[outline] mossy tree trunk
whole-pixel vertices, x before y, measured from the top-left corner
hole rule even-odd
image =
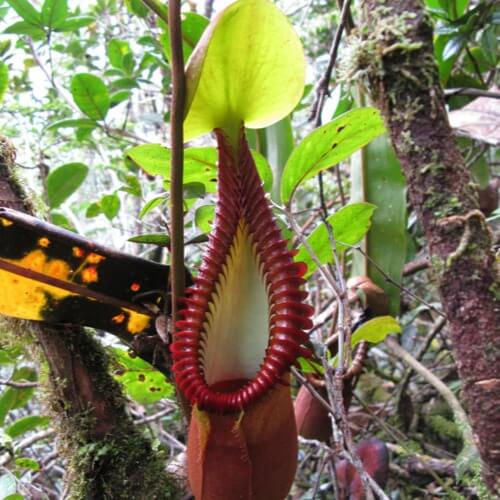
[[[81,327],[54,326],[33,322],[30,329],[40,345],[49,365],[49,399],[56,426],[63,444],[61,451],[68,457],[67,488],[70,498],[93,499],[179,499],[179,492],[176,480],[166,473],[164,457],[152,449],[151,443],[134,424],[128,415],[121,389],[109,372],[109,359],[101,344]],[[0,137],[0,205],[30,213],[34,212],[33,205],[15,176],[14,169],[15,151],[8,141]]]
[[[479,208],[477,190],[454,139],[447,117],[444,99],[433,54],[432,28],[421,0],[364,0],[364,25],[358,40],[358,52],[364,75],[368,74],[368,84],[373,100],[383,113],[393,145],[402,165],[407,180],[409,200],[425,233],[445,312],[449,320],[451,340],[473,429],[484,465],[484,478],[490,489],[496,492],[500,491],[500,413],[497,408],[500,397],[500,286],[489,229]]]

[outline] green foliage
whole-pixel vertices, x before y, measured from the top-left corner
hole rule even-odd
[[[389,334],[401,333],[402,330],[400,325],[396,319],[390,316],[381,316],[372,319],[364,323],[355,330],[351,337],[351,346],[353,347],[363,341],[375,344],[382,342]]]
[[[94,120],[104,120],[109,109],[110,105],[110,98],[107,87],[101,79],[97,76],[85,73],[81,73],[74,76],[71,81],[71,93],[75,102],[82,112],[90,118]]]
[[[231,137],[237,135],[241,122],[250,128],[260,128],[270,125],[289,114],[301,98],[304,85],[305,61],[300,41],[283,14],[268,0],[239,0],[228,7],[214,19],[194,52],[187,66],[187,103],[184,127],[186,141],[209,132],[218,127],[228,132]]]
[[[128,394],[136,401],[141,404],[150,404],[165,398],[171,398],[174,393],[173,386],[168,381],[163,374],[153,368],[150,364],[122,349],[115,349],[114,353],[118,367],[115,371],[115,377],[123,386]]]
[[[9,72],[8,67],[4,62],[0,61],[0,104],[3,99],[5,93],[8,87],[9,76]]]
[[[183,13],[183,18],[181,22],[182,34],[182,41],[184,61],[187,61],[192,53],[195,47],[209,23],[209,20],[205,17],[196,13],[190,12]],[[164,29],[161,38],[161,40],[166,58],[170,61],[171,59],[171,49],[169,33],[167,29]]]
[[[363,237],[369,229],[373,213],[376,207],[367,203],[357,203],[348,205],[342,208],[327,219],[332,231],[335,240],[337,252],[341,253],[350,247],[357,244]],[[322,264],[332,263],[334,259],[333,252],[330,243],[330,238],[328,229],[325,223],[321,223],[306,240]],[[306,277],[312,274],[316,270],[317,266],[308,252],[305,247],[301,245],[295,260],[307,263],[308,269]]]
[[[73,194],[80,186],[84,181],[88,174],[88,168],[85,164],[79,163],[69,163],[52,170],[47,178],[47,194],[50,208],[57,208]]]
[[[346,159],[359,148],[365,145],[385,131],[384,126],[378,111],[372,108],[361,108],[346,113],[327,124],[311,132],[292,153],[284,169],[281,186],[281,199],[286,204],[290,204],[297,187],[303,182],[313,177],[323,170],[329,168]]]
[[[213,193],[216,189],[216,177],[217,149],[212,147],[205,147],[203,148],[187,148],[184,152],[184,185],[195,183],[202,183],[205,187],[206,193]],[[171,154],[169,149],[163,146],[156,144],[144,144],[146,145],[137,146],[126,151],[126,157],[133,161],[137,165],[150,175],[158,175],[163,177],[166,183],[169,183],[170,177],[170,170]],[[272,185],[272,171],[266,159],[260,154],[253,151],[252,155],[256,164],[257,170],[264,184],[264,189],[269,190]]]
[[[358,253],[354,254],[353,266],[351,274],[355,276],[367,275],[386,293],[390,301],[390,312],[394,315],[399,314],[401,290],[387,281],[385,274],[396,283],[400,283],[407,254],[407,241],[406,182],[399,162],[386,136],[377,138],[352,157],[351,164],[351,200],[358,202],[362,201],[371,203],[377,207],[373,217],[370,229],[365,238],[364,250],[369,259]],[[385,275],[381,274],[376,265],[384,270]]]
[[[210,232],[215,215],[215,209],[214,205],[202,205],[196,209],[195,216],[195,224],[202,232],[206,233]]]
[[[23,417],[17,420],[11,424],[6,428],[6,434],[12,438],[16,438],[28,432],[40,427],[46,427],[49,423],[49,418],[44,416],[36,415],[28,415],[30,416]]]

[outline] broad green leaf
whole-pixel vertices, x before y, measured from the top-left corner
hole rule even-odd
[[[47,128],[47,130],[56,130],[60,128],[84,128],[91,129],[95,128],[98,124],[95,120],[87,119],[84,118],[80,119],[65,119],[57,121],[51,124]]]
[[[127,90],[121,90],[121,91],[111,94],[110,99],[110,107],[113,107],[124,101],[128,100],[131,96],[131,92]]]
[[[30,23],[26,21],[20,21],[13,24],[6,28],[3,32],[5,34],[9,34],[28,35],[34,37],[39,37],[45,34],[42,28],[36,25]]]
[[[0,498],[4,499],[4,498],[15,494],[17,489],[16,482],[16,478],[12,473],[8,473],[0,476]]]
[[[364,323],[353,332],[351,339],[351,346],[353,347],[363,341],[375,344],[382,342],[389,334],[401,333],[401,325],[391,316],[381,316],[372,319]]]
[[[208,147],[200,148],[187,148],[184,152],[184,184],[188,184],[196,182],[204,183],[206,192],[211,193],[215,192],[216,188],[216,181],[217,173],[216,169],[217,157],[217,152],[216,148]],[[151,175],[161,175],[168,183],[170,178],[170,169],[171,153],[169,148],[156,144],[147,144],[134,147],[126,151],[126,157],[145,171]],[[260,155],[252,152],[258,173],[264,184],[264,189],[269,189],[272,182],[272,173],[269,165],[265,159]]]
[[[75,227],[71,221],[63,214],[59,212],[55,211],[51,211],[50,214],[50,222],[63,228],[73,232],[77,232],[76,228]]]
[[[31,458],[25,457],[20,457],[15,459],[15,463],[17,467],[19,467],[23,469],[27,469],[33,471],[38,471],[40,468],[40,464],[35,460]],[[20,495],[18,496],[22,499],[23,497]]]
[[[257,130],[247,130],[247,135],[252,149],[256,150],[266,158],[270,165],[272,176],[272,187],[268,187],[266,182],[263,183],[266,191],[271,190],[271,198],[277,203],[281,203],[280,192],[281,176],[285,165],[293,149],[294,145],[293,133],[290,116],[288,116],[276,123],[263,129]]]
[[[47,178],[47,193],[50,208],[57,208],[77,190],[86,178],[89,170],[85,164],[81,163],[69,163],[55,169],[50,172]]]
[[[195,216],[195,223],[198,228],[204,233],[209,233],[212,227],[215,215],[215,205],[202,205],[196,209]]]
[[[344,251],[350,246],[356,245],[361,240],[368,230],[370,226],[373,213],[376,207],[368,203],[357,203],[347,205],[329,217],[328,221],[332,227],[338,253]],[[334,258],[327,228],[324,223],[321,223],[306,240],[322,264],[332,263]],[[306,262],[308,269],[306,276],[310,275],[316,270],[317,266],[303,245],[299,245],[299,252],[295,258],[296,261]]]
[[[49,422],[49,418],[44,416],[36,415],[31,415],[24,417],[20,418],[6,428],[5,432],[12,438],[16,438],[22,435],[39,427],[47,427]]]
[[[18,493],[14,493],[14,494],[9,495],[3,498],[3,500],[24,500],[25,498],[24,496]]]
[[[125,55],[130,53],[130,44],[126,41],[115,39],[111,39],[107,47],[107,54],[111,65],[116,68],[120,69],[124,69],[123,60]]]
[[[162,373],[158,371],[148,363],[136,356],[131,356],[130,353],[122,349],[116,348],[114,352],[118,367],[115,371],[115,377],[124,387],[126,391],[134,400],[140,404],[150,404],[165,398],[169,398],[174,395],[174,391],[173,387]]]
[[[149,10],[144,3],[140,0],[126,0],[126,3],[127,7],[131,12],[139,17],[143,18],[147,16],[148,15],[150,11]]]
[[[199,14],[191,12],[182,13],[182,19],[181,23],[182,31],[182,42],[184,60],[187,61],[201,37],[209,22],[207,18]],[[171,61],[171,48],[169,32],[166,28],[160,37],[165,55],[168,60]]]
[[[74,31],[87,26],[95,22],[96,20],[93,16],[85,15],[79,16],[70,16],[59,22],[53,27],[55,31],[65,32]]]
[[[80,110],[93,120],[104,120],[110,106],[110,97],[106,86],[102,80],[97,76],[85,73],[81,73],[76,75],[72,78],[70,87],[73,98]]]
[[[16,401],[17,397],[13,388],[7,387],[0,395],[0,426],[2,426],[8,413],[14,405]]]
[[[35,9],[30,1],[26,0],[7,0],[7,2],[17,13],[23,20],[30,24],[40,26],[41,22],[41,16],[39,12]]]
[[[324,369],[321,364],[309,359],[300,356],[297,360],[300,366],[300,371],[305,374],[324,374]]]
[[[364,250],[373,261],[377,263],[392,280],[400,284],[407,251],[406,244],[407,237],[406,222],[407,218],[406,209],[406,183],[398,160],[394,153],[387,137],[383,136],[376,139],[351,158],[351,201],[356,202],[368,202],[374,204],[377,208],[373,216],[370,229],[366,236],[364,244]],[[389,283],[370,261],[366,261],[363,255],[359,252],[354,252],[352,276],[367,275],[386,293],[390,300],[390,313],[396,316],[399,312],[401,290]]]
[[[5,93],[8,87],[9,76],[8,67],[3,61],[0,61],[0,104],[2,101]]]
[[[45,0],[42,6],[41,15],[41,20],[44,25],[51,29],[55,26],[62,22],[67,18],[68,14],[68,7],[67,0]]]
[[[218,126],[235,135],[242,120],[248,128],[260,128],[268,126],[289,114],[299,101],[303,93],[305,70],[305,60],[300,40],[283,14],[268,0],[238,0],[219,13],[210,23],[187,64],[187,95],[186,118],[184,123],[185,139],[189,140],[209,132]]]
[[[281,196],[283,203],[289,204],[297,187],[303,182],[313,177],[323,170],[333,166],[341,161],[345,160],[356,151],[384,132],[384,127],[382,119],[378,111],[373,108],[359,108],[344,114],[327,124],[311,132],[293,151],[284,169],[281,187]]]
[[[153,244],[159,246],[163,246],[168,247],[170,243],[170,237],[164,233],[150,233],[148,234],[137,235],[128,239],[129,242],[144,244]]]
[[[100,203],[101,212],[105,215],[108,220],[111,220],[117,216],[120,208],[121,204],[119,196],[115,193],[111,194],[105,195],[101,198]]]
[[[142,208],[139,214],[139,218],[142,218],[151,211],[155,208],[166,202],[166,198],[167,199],[165,195],[160,195],[148,200]]]

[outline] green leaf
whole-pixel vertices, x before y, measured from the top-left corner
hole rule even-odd
[[[94,75],[85,73],[81,73],[76,75],[72,78],[70,87],[73,98],[80,110],[93,120],[104,120],[110,106],[110,97],[106,86],[101,79]]]
[[[300,366],[300,371],[305,374],[324,374],[324,369],[322,365],[312,360],[301,357],[300,356],[297,360]]]
[[[329,217],[328,221],[332,227],[338,253],[344,251],[349,247],[341,243],[351,246],[358,244],[369,229],[373,213],[376,207],[368,203],[358,203],[347,205]],[[307,239],[307,241],[322,264],[331,263],[334,258],[327,229],[324,223],[321,223],[312,233]],[[296,261],[306,262],[308,269],[306,276],[310,275],[316,270],[317,266],[303,245],[299,245],[299,252],[295,258]]]
[[[20,457],[15,459],[15,463],[17,467],[24,469],[27,469],[33,471],[38,471],[40,468],[40,464],[35,460],[31,458],[25,457]],[[23,497],[19,495],[22,500]]]
[[[98,124],[95,120],[87,119],[84,118],[80,119],[65,119],[57,121],[51,124],[47,128],[47,130],[56,130],[60,128],[84,128],[91,129],[95,128]]]
[[[458,55],[466,44],[468,40],[462,35],[458,35],[448,40],[444,48],[442,56],[444,61],[449,59]]]
[[[17,487],[16,484],[16,478],[13,474],[9,473],[0,477],[0,498],[4,499],[6,497],[16,494]]]
[[[75,227],[71,221],[63,214],[59,212],[55,211],[51,211],[50,214],[50,222],[63,228],[73,232],[77,232],[76,228]]]
[[[359,108],[342,115],[331,122],[311,132],[292,153],[284,169],[281,187],[282,202],[289,205],[296,189],[303,182],[315,176],[321,171],[347,159],[354,152],[367,144],[376,137],[384,133],[384,127],[382,119],[378,111],[373,108]]]
[[[353,347],[363,341],[375,344],[382,342],[389,334],[401,333],[401,327],[397,320],[390,316],[381,316],[372,319],[364,323],[353,332],[351,339],[351,346]]]
[[[6,28],[3,32],[5,34],[10,34],[27,35],[37,37],[44,35],[45,33],[41,27],[32,24],[25,21],[20,21],[13,24]]]
[[[8,495],[8,496],[3,498],[3,500],[24,500],[25,498],[24,496],[18,493],[13,493],[15,494]]]
[[[2,61],[0,61],[0,104],[2,101],[5,93],[8,87],[9,76],[8,73],[9,73],[8,66]]]
[[[184,126],[186,141],[220,127],[236,135],[242,120],[248,128],[260,128],[268,126],[289,114],[299,101],[303,93],[305,70],[305,59],[300,41],[287,19],[269,0],[239,0],[230,5],[212,20],[188,62],[186,70],[187,84],[187,102]]]
[[[47,178],[47,194],[50,208],[57,208],[77,190],[86,178],[89,170],[85,164],[81,163],[68,163],[51,171]]]
[[[288,159],[294,148],[294,142],[293,131],[290,117],[288,116],[276,123],[264,129],[254,131],[258,138],[258,149],[266,158],[271,166],[272,179],[272,187],[271,196],[274,202],[281,204],[280,187],[283,170]]]
[[[124,69],[123,63],[123,59],[125,55],[130,53],[130,46],[128,42],[116,39],[112,39],[108,44],[107,49],[107,54],[111,65],[116,68],[120,69]]]
[[[105,215],[108,220],[111,220],[117,216],[120,208],[121,204],[119,196],[115,193],[111,194],[105,195],[101,198],[100,203],[101,212]]]
[[[212,194],[216,189],[216,181],[217,173],[216,169],[217,157],[217,152],[216,148],[208,147],[200,148],[187,148],[184,152],[184,185],[195,183],[201,183],[205,185],[205,191]],[[170,178],[170,171],[171,153],[169,148],[156,144],[147,144],[134,147],[126,151],[126,157],[149,174],[162,176],[168,184]],[[252,155],[256,164],[256,168],[264,184],[264,188],[267,189],[272,185],[272,172],[268,163],[260,154],[252,151]]]
[[[0,396],[0,426],[2,426],[8,413],[14,405],[16,401],[17,397],[14,389],[9,387],[4,390]]]
[[[215,216],[215,205],[202,205],[196,209],[195,216],[195,225],[204,233],[210,233],[212,226]]]
[[[118,367],[114,374],[116,378],[124,387],[126,391],[134,400],[140,404],[150,404],[165,398],[171,398],[174,394],[173,386],[169,382],[162,373],[158,371],[148,363],[136,356],[131,356],[130,353],[122,349],[114,348],[114,352]]]
[[[129,242],[144,244],[153,244],[159,246],[163,246],[168,247],[170,243],[170,238],[164,233],[148,233],[150,234],[137,235],[128,239]]]
[[[30,24],[41,26],[41,15],[33,6],[28,0],[7,0],[7,2],[16,12],[23,20]]]
[[[41,19],[42,23],[50,29],[62,22],[67,18],[68,14],[68,9],[67,0],[45,0],[42,6],[41,15]]]
[[[113,107],[124,101],[128,100],[131,96],[131,92],[127,90],[121,90],[121,91],[113,93],[110,97],[110,107]]]
[[[39,427],[47,427],[49,422],[49,418],[44,416],[36,415],[31,415],[24,417],[20,418],[6,428],[5,432],[12,438],[15,438],[20,436]]]
[[[96,20],[93,16],[85,15],[80,16],[72,16],[68,17],[55,25],[53,28],[56,31],[65,32],[74,31],[87,26],[95,22]]]
[[[273,181],[273,175],[271,167],[266,159],[263,155],[256,151],[251,151],[252,156],[254,160],[257,171],[263,183],[263,187],[266,192],[270,191],[272,189]]]
[[[184,60],[187,61],[201,37],[209,22],[207,18],[199,14],[191,12],[184,12],[182,16],[181,26],[182,30],[182,43]],[[171,46],[169,33],[166,28],[160,37],[166,58],[171,62]]]
[[[166,197],[165,195],[161,195],[153,198],[147,201],[145,205],[142,208],[139,214],[139,218],[141,219],[147,214],[155,208],[166,202]]]
[[[134,14],[142,18],[147,17],[150,11],[149,10],[142,2],[141,0],[126,0],[126,4],[128,9]]]
[[[402,172],[400,164],[393,150],[388,138],[384,135],[374,140],[359,152],[354,155],[351,160],[351,202],[368,202],[374,204],[377,208],[373,216],[370,230],[366,236],[364,250],[373,261],[377,263],[392,280],[397,283],[401,282],[403,267],[406,261],[407,243],[406,182]],[[382,288],[389,298],[390,302],[390,313],[396,316],[399,312],[401,290],[387,281],[370,261],[365,262],[365,257],[359,252],[354,252],[352,276],[369,276],[375,284]]]

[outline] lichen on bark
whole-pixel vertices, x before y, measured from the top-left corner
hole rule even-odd
[[[363,0],[364,20],[351,53],[357,54],[356,64],[343,72],[349,77],[356,75],[363,78],[374,102],[383,114],[393,146],[402,165],[407,182],[409,200],[425,233],[443,304],[450,326],[449,330],[463,391],[476,440],[484,466],[483,474],[490,491],[500,492],[500,414],[497,409],[500,398],[500,303],[498,297],[499,282],[498,271],[491,245],[491,235],[483,215],[479,210],[477,191],[454,139],[447,117],[445,102],[433,53],[431,24],[420,0]]]

